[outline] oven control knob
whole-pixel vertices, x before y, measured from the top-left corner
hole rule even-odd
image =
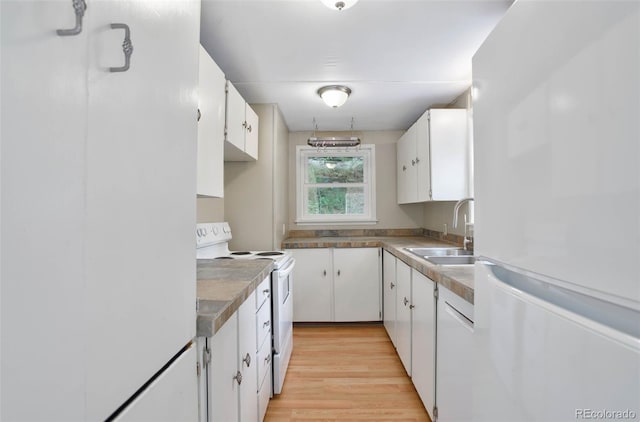
[[[218,228],[215,226],[214,225],[212,229],[213,233],[213,234],[217,235],[218,233]]]

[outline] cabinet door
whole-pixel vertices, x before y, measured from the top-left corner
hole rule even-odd
[[[418,202],[423,202],[431,199],[431,184],[430,129],[430,111],[426,111],[416,123],[416,193]]]
[[[396,312],[396,294],[397,290],[396,285],[396,259],[393,255],[386,251],[383,251],[383,319],[385,328],[393,344],[397,347],[396,328],[396,321],[397,317]]]
[[[398,163],[399,167],[397,172],[402,172],[402,178],[398,180],[400,181],[399,192],[399,203],[412,203],[417,201],[417,173],[416,160],[417,125],[413,124],[408,130],[398,143],[398,154],[401,159],[401,163]]]
[[[227,84],[226,107],[226,136],[225,140],[227,143],[225,151],[225,159],[231,159],[245,150],[245,124],[246,102],[232,83],[228,80]],[[230,144],[237,150],[235,152],[232,147],[228,152],[227,148]],[[236,153],[229,156],[229,152],[234,152]]]
[[[332,321],[333,288],[332,271],[332,249],[324,248],[322,249],[295,249],[291,251],[296,261],[294,269],[293,304],[293,322],[309,322]]]
[[[403,204],[408,202],[407,183],[408,183],[407,162],[407,158],[409,155],[408,150],[407,132],[397,141],[396,151],[397,159],[397,204]]]
[[[256,329],[255,292],[240,307],[238,311],[238,358],[240,370],[242,374],[242,383],[239,385],[240,421],[245,422],[249,421],[252,422],[257,421],[258,415],[258,373]]]
[[[414,307],[412,311],[412,377],[413,383],[420,397],[432,420],[433,420],[433,409],[435,402],[435,341],[436,315],[434,291],[435,283],[424,275],[412,269],[412,303]]]
[[[199,196],[223,197],[224,181],[223,153],[224,149],[225,101],[225,78],[224,74],[201,45],[200,48],[199,81],[199,91],[198,100],[200,115],[198,125],[197,174],[197,192]]]
[[[245,142],[245,152],[252,158],[257,160],[259,151],[259,121],[258,116],[254,110],[247,103],[245,106],[245,119],[246,123]]]
[[[85,154],[87,69],[87,30],[76,36],[59,37],[55,29],[73,28],[75,20],[71,2],[1,1],[0,5],[1,97],[1,149],[2,167],[1,206],[2,230],[1,239],[2,377],[1,420],[87,420],[84,409],[86,353],[82,337],[88,328],[84,317],[87,307],[84,294],[85,279],[83,259],[84,235]],[[44,352],[43,345],[55,345]]]
[[[431,109],[430,113],[429,128],[429,140],[431,156],[431,187],[433,200],[458,200],[468,196],[468,192],[470,168],[470,151],[468,139],[467,111],[463,109]]]
[[[196,273],[194,264],[195,248],[194,240],[196,180],[198,59],[199,55],[199,5],[195,2],[155,2],[129,1],[91,1],[85,17],[85,29],[89,38],[88,121],[86,155],[85,266],[87,344],[85,350],[87,358],[86,398],[87,420],[104,420],[160,369],[163,365],[195,336]],[[121,67],[125,61],[122,47],[125,30],[109,28],[111,23],[128,24],[133,50],[129,71],[110,72],[109,67]],[[139,341],[142,332],[146,341]]]
[[[381,290],[380,275],[380,248],[345,248],[333,250],[334,278],[334,320],[339,322],[354,321],[380,321],[382,317],[380,307],[381,301],[380,294]]]
[[[397,259],[396,269],[397,291],[397,314],[396,331],[397,341],[396,348],[399,356],[407,372],[410,377],[412,372],[411,339],[411,326],[412,322],[410,304],[411,306],[411,268],[405,263]]]
[[[238,372],[238,313],[236,312],[220,329],[211,339],[211,362],[208,397],[209,401],[210,422],[237,422],[239,418],[239,386],[235,378]]]

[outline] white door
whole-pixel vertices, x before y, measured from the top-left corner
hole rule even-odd
[[[397,319],[396,328],[397,342],[396,346],[397,352],[407,372],[410,377],[412,372],[411,340],[411,335],[412,315],[410,307],[411,303],[411,268],[405,263],[397,259],[396,273],[397,287]]]
[[[238,149],[233,156],[237,156],[239,152],[245,151],[245,128],[244,124],[246,121],[245,117],[246,109],[246,102],[232,83],[228,80],[227,85],[226,116],[226,131],[227,129],[226,141]]]
[[[430,112],[426,111],[416,123],[416,179],[416,188],[417,202],[427,201],[431,199],[431,167],[430,144]]]
[[[397,183],[398,204],[416,202],[416,188],[417,190],[416,179],[417,176],[415,163],[416,145],[416,140],[417,130],[414,124],[400,139],[397,144],[397,172],[398,176]]]
[[[220,329],[210,340],[211,359],[209,389],[208,393],[210,422],[239,422],[239,386],[237,381],[238,369],[238,316],[237,311]]]
[[[471,167],[469,157],[470,153],[468,140],[467,117],[467,109],[431,109],[430,113],[429,128],[429,147],[431,155],[431,187],[433,200],[457,200],[469,196],[468,184]]]
[[[86,132],[87,46],[87,29],[75,36],[57,36],[56,29],[74,28],[75,16],[70,1],[1,1],[0,5],[1,79],[2,100],[1,115],[1,228],[0,265],[2,269],[1,292],[2,326],[0,343],[2,360],[1,420],[85,420],[84,400],[86,353],[82,337],[86,331],[83,262],[85,139]]]
[[[240,406],[239,413],[240,421],[245,422],[250,422],[257,421],[258,417],[258,364],[256,355],[257,349],[257,339],[256,335],[257,329],[255,306],[255,298],[252,294],[238,309],[238,358],[240,371],[242,375],[242,382],[239,386],[239,400]]]
[[[223,162],[224,140],[225,110],[225,86],[226,82],[224,74],[202,46],[200,46],[199,79],[199,88],[198,99],[199,109],[197,161],[198,159],[197,194],[214,197],[223,197],[224,191],[224,167]]]
[[[396,312],[397,291],[396,272],[396,259],[393,255],[386,251],[383,251],[383,319],[385,328],[394,346],[396,346],[397,341],[396,336],[396,321],[397,317]]]
[[[413,321],[412,328],[412,377],[413,383],[420,397],[432,420],[434,419],[433,410],[435,403],[435,363],[436,319],[436,303],[434,295],[435,283],[418,271],[412,270]]]
[[[334,320],[339,322],[356,321],[380,321],[382,316],[380,308],[381,304],[380,292],[381,288],[380,277],[380,248],[337,248],[333,250],[334,294]]]
[[[292,289],[295,293],[293,295],[293,322],[319,322],[332,320],[333,288],[332,267],[332,250],[327,248],[320,249],[297,249],[291,250],[296,262],[293,272],[293,279],[294,285]]]
[[[255,111],[251,108],[249,104],[245,104],[245,119],[246,123],[245,132],[245,151],[252,159],[258,159],[259,151],[259,118]]]
[[[89,35],[89,69],[88,140],[86,150],[86,289],[88,374],[87,379],[87,419],[104,420],[195,336],[195,247],[193,233],[195,222],[198,60],[199,54],[199,8],[196,2],[93,1],[87,10],[86,29]],[[114,23],[128,24],[133,50],[129,71],[111,73],[108,68],[122,66],[125,62],[122,45],[126,33],[124,29],[109,27]]]
[[[194,371],[196,367],[196,359],[197,349],[195,345],[187,350],[175,361],[137,398],[120,414],[112,421],[117,422],[164,422],[189,421],[194,422],[198,420],[198,389],[197,380],[194,376]]]

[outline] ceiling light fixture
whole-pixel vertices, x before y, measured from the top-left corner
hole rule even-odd
[[[339,11],[350,8],[351,7],[356,4],[358,0],[321,0],[323,4],[333,10],[337,10]]]
[[[346,101],[351,93],[351,89],[345,86],[339,85],[331,85],[322,87],[317,91],[318,94],[329,107],[336,108],[342,106]]]

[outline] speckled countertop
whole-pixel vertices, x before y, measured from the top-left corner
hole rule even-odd
[[[283,249],[318,248],[382,247],[399,259],[437,283],[444,286],[470,303],[474,304],[474,265],[458,265],[444,266],[432,264],[403,249],[410,247],[450,247],[454,245],[442,241],[422,236],[354,236],[352,237],[305,237],[285,239],[282,244]]]
[[[213,336],[241,305],[255,290],[258,285],[269,275],[273,268],[273,262],[269,260],[212,260],[197,260],[197,298],[198,302],[197,323],[197,336]]]

